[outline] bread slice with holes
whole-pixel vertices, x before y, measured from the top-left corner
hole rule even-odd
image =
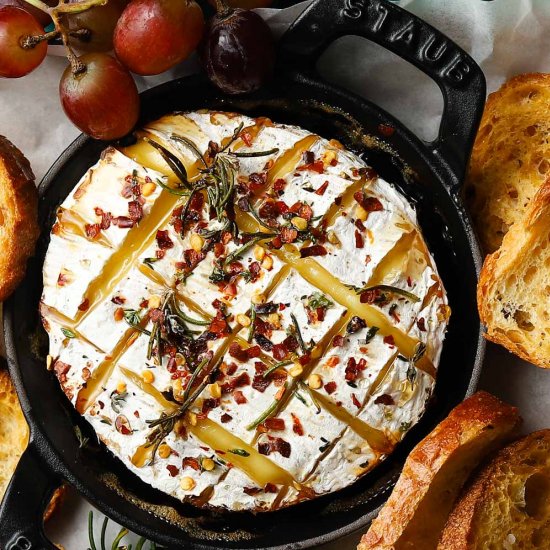
[[[494,252],[500,245],[510,226],[521,218],[539,188],[550,174],[550,109],[550,74],[520,74],[507,82],[496,92],[489,96],[474,146],[465,185],[465,197],[475,222],[482,245],[487,253]]]
[[[504,403],[486,392],[478,392],[459,405],[423,440],[413,450],[407,459],[400,477],[389,499],[359,544],[358,550],[436,550],[439,536],[454,502],[467,478],[480,461],[510,438],[520,422],[517,409]]]
[[[543,430],[526,436],[503,449],[469,482],[449,517],[441,537],[438,550],[482,550],[547,549],[550,545],[550,430]]]
[[[481,320],[486,326],[486,338],[505,347],[510,351],[530,362],[544,368],[550,368],[550,178],[537,192],[524,215],[507,233],[499,250],[486,258],[480,276],[478,287],[478,306]]]
[[[0,248],[3,252],[0,256],[0,301],[4,301],[13,291],[24,276],[28,259],[32,256],[39,233],[37,217],[37,193],[34,181],[34,175],[27,159],[6,137],[0,136]]]
[[[29,438],[29,429],[20,406],[16,392],[6,370],[0,369],[0,502],[3,497],[22,454],[27,446]],[[44,513],[44,520],[47,521],[60,506],[64,498],[65,492],[64,485],[55,491]]]

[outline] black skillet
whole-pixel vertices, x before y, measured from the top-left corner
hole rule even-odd
[[[67,195],[84,171],[97,159],[105,144],[81,136],[62,154],[40,185],[40,220],[43,230],[36,257],[32,260],[26,279],[5,306],[5,329],[9,366],[31,430],[31,443],[21,459],[0,510],[0,546],[7,550],[53,548],[43,534],[41,518],[49,495],[65,479],[105,514],[132,530],[169,547],[205,549],[218,548],[311,548],[365,528],[387,496],[409,450],[455,406],[475,389],[484,350],[476,308],[475,289],[481,257],[470,221],[458,195],[485,98],[484,76],[473,60],[450,40],[415,16],[384,0],[318,0],[303,13],[280,41],[278,76],[263,92],[244,98],[225,97],[210,86],[202,76],[187,77],[152,89],[142,95],[144,121],[172,111],[207,108],[234,110],[296,124],[329,138],[339,138],[347,147],[362,154],[384,178],[393,183],[417,205],[420,224],[440,270],[453,312],[443,353],[434,399],[420,424],[413,429],[393,455],[378,468],[346,490],[282,511],[254,516],[247,513],[214,514],[182,504],[142,483],[103,447],[92,443],[81,449],[73,426],[79,425],[83,433],[93,436],[62,394],[56,380],[45,368],[45,336],[36,313],[41,290],[41,270],[55,208]],[[443,91],[445,107],[438,139],[425,144],[383,110],[361,98],[321,80],[315,69],[315,62],[328,45],[344,35],[360,35],[388,48],[429,75]]]

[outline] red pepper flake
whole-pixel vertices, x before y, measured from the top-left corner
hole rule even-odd
[[[171,477],[175,477],[177,476],[179,472],[179,468],[174,465],[167,465],[166,468],[168,471]]]
[[[218,338],[225,335],[229,334],[230,330],[226,319],[221,311],[218,311],[217,315],[211,322],[208,330],[216,335]]]
[[[250,385],[251,382],[249,374],[246,372],[242,372],[242,373],[221,385],[221,391],[225,394],[233,392],[237,388],[246,386]]]
[[[213,247],[215,257],[218,258],[222,256],[225,252],[225,247],[221,242],[220,244],[219,242],[214,244],[214,249]]]
[[[381,289],[370,289],[372,290],[367,290],[361,293],[360,298],[360,302],[363,303],[371,304],[376,302],[380,299],[382,294],[380,290]]]
[[[390,137],[394,134],[395,130],[396,129],[392,126],[387,124],[379,124],[378,127],[378,131],[382,136],[386,137]]]
[[[226,413],[224,413],[221,417],[220,419],[222,424],[225,424],[231,421],[233,418],[232,416]]]
[[[277,236],[272,239],[271,243],[270,243],[272,248],[276,249],[280,249],[281,248],[283,244],[282,240],[280,236]]]
[[[370,255],[366,255],[365,260],[365,265],[368,265],[371,261],[372,259]]]
[[[354,223],[357,229],[361,231],[362,232],[366,231],[366,228],[363,223],[360,219],[356,219]]]
[[[412,287],[412,280],[410,276],[408,276],[407,279],[407,285],[410,287]]]
[[[358,378],[360,372],[358,367],[357,362],[354,357],[350,357],[347,362],[345,370],[345,380],[353,382]]]
[[[425,332],[426,330],[425,320],[422,316],[421,318],[418,318],[416,322],[417,326],[420,331]]]
[[[85,232],[87,237],[91,239],[95,239],[100,233],[101,229],[99,224],[86,224],[85,227]]]
[[[272,351],[273,357],[278,361],[284,360],[288,353],[288,351],[284,344],[285,343],[280,343],[273,346]]]
[[[365,248],[364,247],[364,240],[362,234],[356,228],[355,233],[355,247],[359,249]]]
[[[90,303],[88,298],[87,298],[78,306],[78,310],[81,311],[87,311],[89,308]]]
[[[305,366],[310,362],[311,358],[311,354],[309,353],[304,353],[298,360],[298,362],[303,366]]]
[[[156,239],[159,249],[163,250],[173,248],[174,244],[172,240],[169,235],[168,230],[158,230],[156,234]]]
[[[184,469],[188,467],[189,467],[196,471],[200,471],[201,469],[199,461],[196,458],[192,457],[184,457],[182,461],[182,468]]]
[[[256,358],[260,356],[261,354],[261,348],[258,345],[252,346],[245,350],[248,358]]]
[[[300,205],[298,212],[299,217],[306,219],[308,221],[310,221],[313,216],[313,210],[310,205],[302,203],[299,203]]]
[[[298,167],[297,171],[312,171],[316,172],[320,174],[323,174],[325,170],[324,164],[322,160],[318,160]]]
[[[388,406],[391,406],[395,404],[395,402],[392,396],[388,394],[382,394],[375,399],[374,403],[376,404],[380,404]]]
[[[313,246],[302,248],[300,251],[300,257],[303,258],[314,256],[324,256],[328,253],[325,247],[321,245],[313,245]]]
[[[260,493],[261,491],[261,489],[257,487],[244,487],[243,490],[243,492],[249,496],[254,496]]]
[[[268,436],[268,441],[260,442],[258,444],[258,450],[260,454],[266,455],[270,455],[271,453],[278,452],[285,458],[289,458],[291,453],[291,447],[289,443],[281,438],[276,437],[276,438]]]
[[[353,393],[351,394],[352,402],[356,408],[357,407],[358,409],[361,408],[361,404],[358,399],[355,393]]]
[[[204,399],[202,406],[202,413],[207,414],[209,411],[214,409],[218,407],[220,403],[220,399],[210,398],[206,398],[208,399]]]
[[[329,182],[328,180],[324,182],[315,192],[316,195],[322,196],[324,195],[329,184]]]
[[[60,272],[58,276],[57,283],[58,286],[65,286],[68,282],[69,284],[70,280],[68,276],[65,273],[61,272]]]
[[[380,211],[383,210],[383,206],[381,202],[378,198],[374,197],[367,197],[362,191],[358,191],[354,194],[354,198],[358,204],[364,208],[368,212]]]
[[[265,427],[269,430],[274,431],[284,431],[285,429],[285,423],[284,419],[280,418],[267,418],[264,422]]]
[[[66,382],[67,378],[66,375],[70,369],[71,365],[60,361],[56,361],[54,365],[53,369],[59,381],[62,383]]]
[[[237,390],[233,392],[233,397],[236,403],[240,405],[240,404],[244,404],[247,403],[247,399],[246,398],[240,390]]]
[[[154,308],[149,311],[149,317],[154,323],[159,322],[164,320],[164,316],[163,311],[157,308]]]
[[[345,338],[341,335],[338,335],[333,338],[332,345],[334,347],[343,347],[345,342]]]
[[[276,485],[272,483],[267,483],[264,487],[264,492],[267,493],[277,493],[278,491],[278,489]]]
[[[392,347],[396,346],[395,345],[395,343],[393,335],[388,335],[384,337],[383,342],[388,345]]]
[[[274,191],[280,194],[283,192],[286,185],[286,181],[284,179],[280,178],[275,181],[273,185]]]
[[[327,383],[324,386],[325,391],[330,395],[334,393],[336,391],[337,387],[337,386],[336,382],[332,381]]]
[[[298,416],[291,412],[291,416],[293,421],[293,432],[300,436],[304,436],[304,430],[301,422]]]
[[[102,212],[101,217],[101,221],[100,226],[102,230],[108,230],[111,225],[113,218],[112,214],[108,212]]]
[[[246,131],[242,131],[244,132],[241,132],[239,137],[240,137],[247,147],[251,147],[252,145],[252,135],[248,132]]]
[[[325,365],[332,368],[334,367],[340,363],[340,358],[336,356],[332,356],[326,361]]]

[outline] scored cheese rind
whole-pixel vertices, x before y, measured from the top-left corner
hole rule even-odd
[[[432,393],[450,310],[439,275],[420,233],[413,208],[399,192],[372,171],[361,158],[306,130],[237,114],[199,111],[169,115],[150,123],[136,134],[161,144],[182,162],[192,184],[205,175],[200,172],[219,148],[228,147],[223,154],[236,170],[235,218],[239,235],[205,203],[183,223],[180,215],[188,199],[180,193],[182,184],[157,151],[145,138],[121,152],[109,148],[62,205],[44,266],[44,290],[41,311],[50,340],[51,367],[68,397],[91,424],[107,447],[144,481],[178,499],[213,508],[259,511],[276,509],[346,487],[377,465],[420,418]],[[149,334],[159,316],[158,303],[170,291],[184,314],[205,324],[186,326],[202,335],[199,355],[183,360],[168,331],[164,356],[157,365]],[[174,411],[189,394],[188,383],[205,388],[163,441],[152,463],[149,422]],[[267,232],[278,223],[298,229],[305,221],[292,219],[297,213],[311,219],[310,233],[278,244],[271,234],[222,265],[252,236],[245,233]],[[383,300],[368,302],[350,287],[371,286],[397,287],[401,292],[386,291]],[[104,215],[126,218],[138,197],[144,217],[131,224],[105,223]],[[262,205],[282,205],[275,221]],[[423,359],[412,364],[420,342],[426,347]],[[208,242],[208,235],[224,230],[223,241]],[[131,326],[124,317],[134,310],[139,327]],[[177,136],[194,141],[201,155],[197,154]],[[161,190],[161,184],[181,188],[176,194]],[[204,362],[205,370],[192,378],[193,369]],[[313,256],[299,251],[320,244]],[[308,304],[313,300],[323,304],[314,311]],[[376,324],[381,330],[364,342]],[[91,225],[105,225],[97,236]],[[199,253],[200,261],[188,271]],[[295,343],[300,335],[305,346]]]

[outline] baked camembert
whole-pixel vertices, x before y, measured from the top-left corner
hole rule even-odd
[[[136,475],[159,490],[197,505],[234,510],[273,510],[347,487],[383,460],[421,416],[431,395],[450,311],[439,276],[408,202],[359,158],[334,141],[328,141],[302,129],[230,113],[200,111],[166,116],[137,132],[137,144],[121,149],[107,148],[59,208],[45,263],[41,314],[50,339],[49,364],[69,399],[95,430],[103,443]]]

